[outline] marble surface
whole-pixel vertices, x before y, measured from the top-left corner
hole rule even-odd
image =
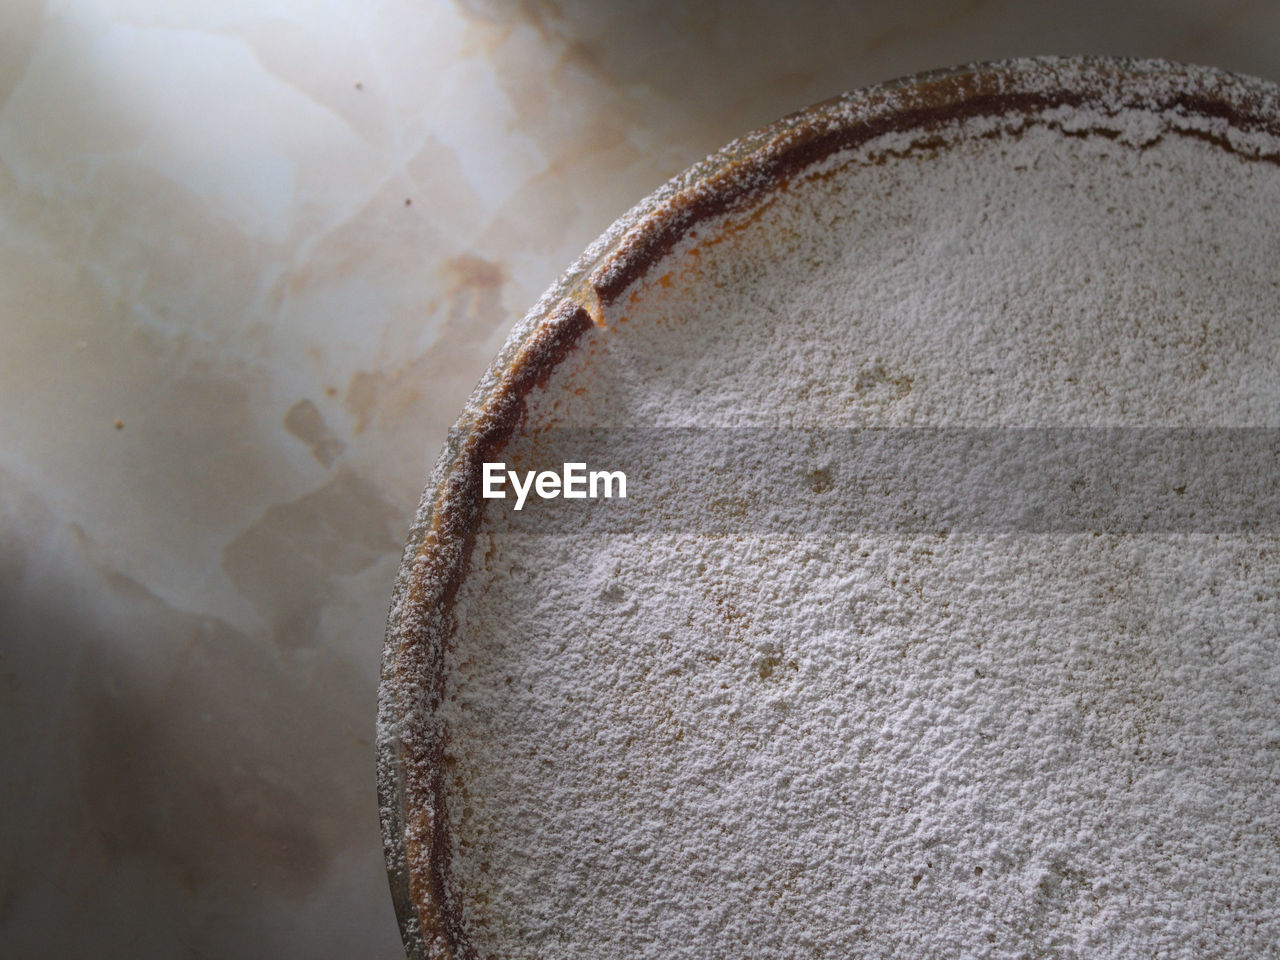
[[[373,783],[373,719],[383,617],[408,520],[448,425],[515,319],[608,222],[662,181],[731,137],[842,89],[962,61],[1041,53],[1165,56],[1280,79],[1280,6],[1273,3],[1027,3],[921,0],[889,5],[473,0],[467,3],[326,0],[9,0],[0,7],[0,951],[7,956],[168,957],[401,957],[383,866]]]

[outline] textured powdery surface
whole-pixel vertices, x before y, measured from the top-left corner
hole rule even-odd
[[[586,537],[518,533],[500,500],[490,504],[458,602],[446,693],[452,874],[466,930],[482,955],[499,957],[1280,957],[1280,543],[1274,535],[955,532],[715,537],[689,530]],[[1074,118],[1071,131],[985,122],[985,133],[939,153],[897,138],[836,158],[765,205],[703,227],[626,296],[536,398],[526,429],[558,424],[877,426],[926,425],[1280,425],[1279,170],[1191,137],[1163,134],[1139,115],[1109,119],[1105,136]]]
[[[1262,956],[1277,943],[1277,684],[1275,565],[1268,546],[1188,537],[1172,543],[1085,537],[1007,541],[732,542],[538,543],[539,573],[513,560],[495,564],[463,614],[484,626],[454,691],[457,723],[470,734],[457,771],[466,786],[455,807],[459,880],[477,892],[474,913],[500,956],[826,956],[1021,955],[1034,948],[1112,956],[1164,947],[1206,955]]]

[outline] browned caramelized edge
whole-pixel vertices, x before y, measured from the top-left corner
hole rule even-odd
[[[696,222],[710,219],[771,191],[805,169],[838,152],[855,148],[884,135],[909,131],[928,132],[974,117],[1019,115],[1030,117],[1052,108],[1084,106],[1099,100],[1099,93],[1065,89],[1029,92],[1001,90],[1007,74],[977,72],[947,75],[921,82],[911,90],[907,106],[851,123],[841,123],[837,109],[822,113],[823,106],[838,107],[839,99],[810,108],[820,114],[818,122],[788,127],[759,154],[712,175],[698,191],[687,191],[674,206],[640,226],[607,263],[596,271],[591,281],[601,303],[608,306],[670,251]],[[1276,117],[1263,111],[1251,112],[1206,95],[1183,90],[1161,99],[1134,96],[1128,105],[1160,114],[1175,109],[1191,116],[1225,120],[1237,130],[1280,133]],[[1233,153],[1235,149],[1228,139],[1205,133],[1200,136]]]
[[[1067,61],[1095,70],[1083,79],[1097,84],[1093,89],[1015,89],[1021,79],[1051,75],[1053,61],[982,65],[925,75],[893,85],[894,100],[878,90],[823,102],[747,138],[756,150],[744,156],[713,158],[708,174],[646,214],[596,266],[579,292],[584,300],[610,305],[670,251],[693,226],[779,188],[802,171],[832,155],[890,133],[935,130],[972,117],[1021,115],[1030,118],[1051,108],[1084,106],[1109,95],[1110,104],[1226,121],[1234,130],[1280,133],[1273,101],[1256,93],[1261,84],[1195,68],[1193,72],[1240,83],[1223,92],[1226,99],[1190,88],[1156,99],[1143,88],[1141,72],[1130,78],[1128,60]],[[430,727],[445,692],[444,657],[455,628],[450,611],[469,564],[482,509],[482,463],[497,458],[523,418],[529,393],[543,384],[593,325],[589,309],[569,296],[549,312],[530,333],[501,371],[475,417],[458,423],[463,432],[430,498],[430,514],[415,551],[406,555],[408,586],[397,595],[389,621],[382,698],[395,697],[390,707],[395,719]],[[407,952],[415,960],[474,960],[478,955],[466,938],[451,883],[445,783],[447,732],[438,730],[421,738],[431,746],[416,752],[398,741],[388,762],[396,770],[393,784],[380,779],[380,800],[393,813],[384,830],[392,890]],[[1229,151],[1236,151],[1226,137],[1192,132]],[[1125,97],[1126,79],[1135,79],[1136,94]],[[1165,75],[1178,75],[1178,65],[1162,64]],[[861,113],[842,109],[850,102],[862,105]]]
[[[429,524],[412,562],[412,572],[403,601],[410,613],[392,625],[388,642],[395,645],[393,664],[400,693],[403,681],[423,702],[395,704],[397,718],[430,718],[442,703],[445,676],[442,662],[452,627],[448,614],[468,565],[480,516],[483,462],[496,458],[523,418],[528,394],[547,379],[593,323],[585,308],[566,300],[541,323],[517,354],[473,424],[436,495]],[[474,956],[463,936],[449,886],[449,848],[444,784],[446,740],[443,735],[435,737],[424,752],[399,751],[397,785],[400,795],[380,798],[398,812],[407,873],[400,888],[392,877],[393,896],[410,956],[464,958]],[[409,935],[413,925],[421,931],[421,944]],[[393,839],[385,836],[390,854]]]

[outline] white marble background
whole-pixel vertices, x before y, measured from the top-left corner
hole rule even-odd
[[[889,4],[539,0],[6,0],[0,7],[0,955],[8,957],[394,957],[402,955],[383,870],[373,788],[373,715],[383,616],[408,519],[448,424],[514,320],[597,233],[659,182],[737,134],[848,87],[963,61],[1039,53],[1161,55],[1280,79],[1280,6],[1274,3],[920,0]]]

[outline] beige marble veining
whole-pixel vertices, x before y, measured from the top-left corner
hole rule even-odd
[[[470,3],[141,0],[10,0],[0,8],[0,724],[0,945],[4,956],[395,957],[401,949],[384,876],[373,792],[372,726],[382,620],[409,515],[447,427],[512,323],[597,233],[664,179],[731,137],[841,89],[964,60],[1046,52],[1161,55],[1280,78],[1276,6],[1082,2],[1032,10],[1016,3],[928,0],[889,5],[474,0]]]

